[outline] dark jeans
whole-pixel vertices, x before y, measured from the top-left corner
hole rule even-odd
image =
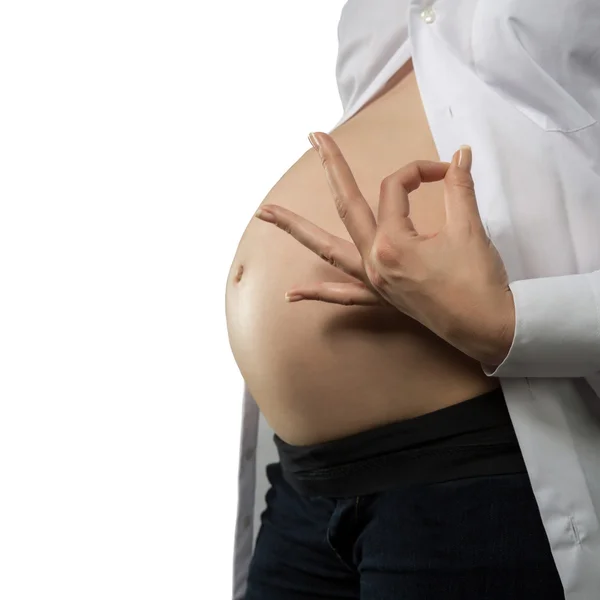
[[[296,492],[283,477],[279,463],[266,468],[271,486],[249,574],[246,600],[296,600],[335,599],[392,600],[564,600],[564,593],[551,553],[527,473],[484,475],[437,483],[407,483],[379,493],[342,498],[306,497]]]

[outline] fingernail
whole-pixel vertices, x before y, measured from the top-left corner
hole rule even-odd
[[[318,150],[319,152],[320,146],[319,142],[313,132],[310,132],[308,138],[309,140],[314,149]]]
[[[263,209],[258,209],[255,214],[255,217],[267,222],[273,223],[275,222],[275,218],[273,214]]]
[[[301,294],[295,293],[286,293],[285,296],[285,300],[288,302],[292,302],[301,300],[304,298]]]
[[[459,154],[457,166],[461,169],[466,171],[470,171],[472,163],[472,151],[470,145],[461,145],[459,149]]]

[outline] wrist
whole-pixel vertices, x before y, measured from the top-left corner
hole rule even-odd
[[[477,311],[471,311],[468,315],[454,321],[454,327],[445,328],[442,338],[465,354],[485,365],[494,366],[500,365],[506,358],[512,346],[515,330],[515,308],[512,293],[508,288],[498,302],[488,303],[485,312],[476,316]]]
[[[480,362],[491,367],[495,367],[501,364],[505,360],[509,353],[513,343],[515,333],[516,321],[514,300],[511,290],[507,289],[502,301],[500,308],[495,310],[492,319],[493,323],[490,328],[490,336],[487,349],[482,349],[481,355],[477,357]]]

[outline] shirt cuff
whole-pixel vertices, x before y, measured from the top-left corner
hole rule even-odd
[[[600,370],[600,313],[595,291],[600,277],[600,272],[514,281],[510,286],[515,304],[515,332],[511,347],[504,361],[498,366],[482,365],[484,373],[491,377],[584,377]]]

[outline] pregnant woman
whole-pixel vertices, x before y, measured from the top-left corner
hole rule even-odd
[[[590,2],[557,1],[552,14],[543,14],[541,1],[441,0],[428,7],[412,0],[348,1],[340,19],[337,76],[345,114],[331,133],[312,136],[313,147],[277,182],[244,233],[229,273],[226,301],[230,345],[246,384],[242,463],[234,598],[273,600],[310,598],[512,600],[530,598],[592,600],[600,586],[600,481],[600,404],[597,374],[600,369],[600,272],[600,204],[590,197],[599,188],[600,138],[595,117],[600,114],[600,75],[592,23],[600,23],[599,9]],[[266,468],[270,485],[254,548],[251,531],[258,405],[272,432],[279,460]],[[563,50],[553,50],[553,36],[561,27]]]

